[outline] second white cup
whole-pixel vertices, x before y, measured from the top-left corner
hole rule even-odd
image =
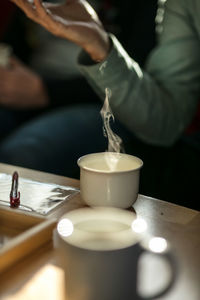
[[[147,300],[159,298],[167,293],[171,287],[176,275],[176,270],[172,254],[169,250],[166,239],[158,237],[149,237],[146,233],[147,225],[144,220],[136,218],[135,214],[129,211],[115,208],[100,207],[94,208],[84,208],[71,211],[62,216],[58,223],[57,228],[54,232],[54,245],[59,251],[60,263],[65,273],[65,283],[66,299],[73,300],[136,300]],[[154,254],[156,258],[160,258],[167,264],[171,274],[167,279],[163,287],[157,289],[156,294],[148,294],[144,297],[142,296],[143,288],[146,284],[145,281],[139,282],[139,275],[141,270],[139,265],[140,259],[144,253]],[[160,272],[155,269],[153,275],[155,283],[159,277],[164,275]],[[141,292],[138,286],[142,287]]]

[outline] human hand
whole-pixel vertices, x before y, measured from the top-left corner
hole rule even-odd
[[[24,11],[27,16],[44,27],[53,34],[62,38],[70,40],[83,48],[90,56],[95,61],[101,61],[105,59],[108,54],[110,46],[108,35],[104,29],[96,13],[86,0],[67,0],[66,3],[60,4],[41,3],[41,0],[10,0]]]
[[[27,109],[42,108],[48,105],[49,100],[44,86],[42,81],[40,77],[28,68],[25,65],[15,58],[11,57],[10,60],[10,68],[0,67],[0,105],[16,109]]]

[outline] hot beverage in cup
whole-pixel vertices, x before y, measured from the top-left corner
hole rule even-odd
[[[101,153],[97,153],[89,154],[79,158],[78,163],[80,170],[80,185],[81,197],[86,204],[90,206],[106,206],[122,208],[130,208],[136,200],[138,195],[140,171],[143,164],[142,160],[137,157],[123,153],[107,152],[103,152]]]

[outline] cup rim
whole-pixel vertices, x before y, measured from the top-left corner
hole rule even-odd
[[[127,173],[139,170],[143,167],[143,162],[141,159],[136,156],[124,153],[112,152],[106,151],[108,152],[101,152],[91,153],[84,155],[79,158],[78,157],[77,163],[78,165],[81,169],[96,173],[107,174],[116,174]],[[137,160],[140,164],[138,167],[132,169],[124,170],[118,170],[120,171],[112,170],[101,170],[95,169],[85,166],[81,165],[81,162],[88,157],[92,157],[92,156],[105,154],[108,153],[115,155],[120,155],[129,157],[133,159],[133,158]]]
[[[74,227],[72,232],[69,236],[64,236],[59,232],[57,224],[57,232],[62,241],[72,246],[78,248],[88,251],[96,251],[101,252],[114,251],[129,247],[136,244],[141,240],[142,236],[136,232],[131,229],[132,222],[137,219],[136,214],[132,212],[117,208],[105,207],[96,207],[94,208],[82,208],[74,210],[64,214],[61,218],[58,223],[64,219],[71,221],[73,225],[81,223],[85,221],[94,220],[98,220],[98,218],[101,214],[100,220],[106,220],[109,216],[109,221],[115,220],[124,224],[127,225],[127,229],[123,229],[120,231],[106,232],[100,233],[102,232],[92,232],[79,229]],[[114,246],[110,248],[99,249],[88,246],[88,247],[81,245],[81,240],[84,239],[96,238],[97,234],[101,237],[108,239],[113,239],[116,241],[120,241],[125,244],[117,246],[119,247]],[[78,222],[77,218],[79,213],[81,217]],[[94,218],[96,213],[96,219]]]

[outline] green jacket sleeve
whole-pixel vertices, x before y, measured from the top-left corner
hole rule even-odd
[[[81,71],[94,89],[100,96],[103,100],[105,97],[105,88],[108,87],[112,93],[110,100],[110,104],[115,116],[135,135],[146,143],[165,146],[171,145],[179,138],[190,123],[195,113],[198,104],[200,93],[200,21],[197,15],[200,10],[200,2],[197,0],[170,0],[166,1],[162,0],[159,8],[157,17],[158,45],[149,56],[146,66],[143,71],[136,62],[125,51],[118,40],[112,35],[110,35],[112,48],[106,60],[98,64],[91,64],[86,54],[82,52],[79,57],[79,66]]]

